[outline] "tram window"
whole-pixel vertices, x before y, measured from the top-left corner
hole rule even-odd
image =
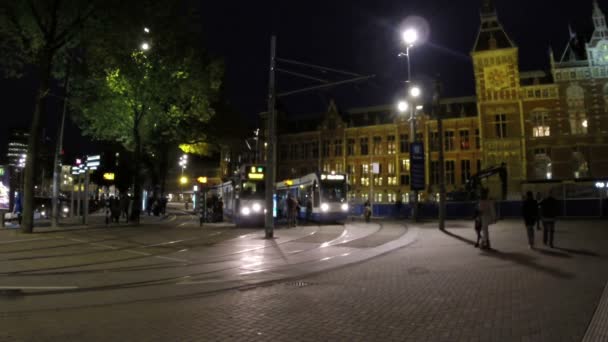
[[[243,182],[242,186],[241,197],[244,198],[259,197],[263,197],[264,195],[265,190],[265,186],[264,182],[256,182],[246,181],[248,182]]]
[[[319,190],[318,188],[314,190],[313,201],[313,206],[315,207],[319,207],[320,205],[320,197]]]

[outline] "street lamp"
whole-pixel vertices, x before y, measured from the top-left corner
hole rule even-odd
[[[184,170],[186,169],[188,162],[188,156],[185,154],[180,157],[178,165],[181,167],[181,173],[180,182],[182,190],[182,199],[183,197],[183,185],[188,182],[184,176]]]
[[[399,104],[399,111],[404,114],[409,108],[410,112],[410,143],[413,144],[416,140],[416,131],[415,112],[418,108],[414,101],[421,96],[421,89],[417,86],[410,85],[411,78],[410,48],[414,47],[419,40],[419,35],[417,29],[412,27],[408,27],[402,33],[402,40],[406,48],[406,53],[400,53],[399,56],[405,56],[407,59],[407,78],[406,82],[408,85],[408,96],[410,99],[411,105],[406,107]],[[412,212],[412,218],[417,221],[418,213],[418,191],[413,189]],[[410,188],[412,183],[410,179]],[[410,158],[411,160],[411,153]]]
[[[397,107],[399,112],[403,114],[404,113],[406,113],[409,108],[409,106],[408,102],[401,100],[403,101],[399,101]]]
[[[150,47],[149,43],[145,42],[143,42],[140,47],[141,47],[141,50],[146,51],[147,51],[151,48]]]

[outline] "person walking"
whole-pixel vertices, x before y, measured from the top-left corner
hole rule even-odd
[[[295,228],[295,220],[296,206],[296,202],[292,194],[290,193],[288,194],[287,203],[287,223],[288,227],[292,227],[292,223]]]
[[[481,199],[479,203],[479,209],[481,220],[481,226],[482,238],[481,249],[491,249],[489,234],[489,225],[496,223],[496,214],[495,205],[493,200],[489,199],[487,189],[483,189],[481,193]]]
[[[538,205],[539,214],[540,212],[542,199],[542,195],[541,192],[537,192],[536,196],[536,200]],[[538,215],[536,223],[536,228],[539,232],[541,229],[541,220],[540,215]]]
[[[370,222],[370,219],[372,214],[371,205],[368,199],[364,204],[364,212],[365,222]]]
[[[555,224],[556,218],[558,214],[558,203],[556,199],[555,199],[550,192],[547,197],[541,203],[541,214],[543,226],[543,241],[544,245],[548,245],[552,248],[554,247],[553,243],[554,239]]]
[[[474,227],[476,234],[476,242],[474,246],[476,247],[476,248],[480,246],[481,236],[482,223],[481,218],[481,213],[478,207],[475,209],[474,218]]]
[[[534,197],[532,192],[528,191],[526,194],[526,198],[523,203],[522,208],[522,214],[526,228],[527,232],[529,247],[530,249],[534,249],[534,228],[538,219],[538,204]]]

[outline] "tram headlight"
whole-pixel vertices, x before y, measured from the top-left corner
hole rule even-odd
[[[241,210],[241,215],[242,213],[245,217],[246,216],[250,215],[251,211],[249,208],[250,207],[243,207]]]
[[[63,210],[63,212],[67,214],[69,212],[69,208],[68,207],[64,207]]]
[[[329,205],[326,203],[322,203],[321,205],[321,209],[323,212],[327,212],[329,209]]]
[[[254,212],[259,213],[261,210],[262,209],[260,204],[258,203],[254,203],[256,204],[253,204],[252,208]]]
[[[342,211],[348,211],[349,207],[347,203],[343,203],[341,206]]]

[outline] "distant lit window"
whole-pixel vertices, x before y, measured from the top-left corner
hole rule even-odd
[[[548,123],[548,113],[544,112],[537,112],[532,114],[533,128],[533,137],[546,137],[550,136],[550,127]]]

